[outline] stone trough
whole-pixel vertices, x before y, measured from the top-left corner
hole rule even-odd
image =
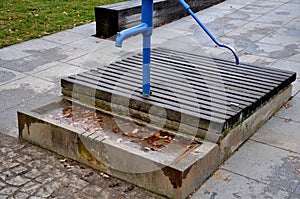
[[[57,102],[51,102],[47,105],[23,112],[18,112],[20,138],[60,154],[78,161],[149,190],[171,198],[185,198],[201,185],[205,179],[251,135],[267,120],[290,98],[291,90],[291,83],[296,79],[296,73],[275,69],[241,64],[237,66],[231,62],[160,48],[152,49],[151,62],[151,83],[152,93],[148,97],[141,95],[141,88],[142,58],[140,54],[133,55],[106,66],[65,78],[61,81],[63,97]]]

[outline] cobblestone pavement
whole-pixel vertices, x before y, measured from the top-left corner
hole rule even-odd
[[[0,133],[0,160],[1,164],[0,171],[0,199],[13,198],[23,199],[28,198],[34,199],[41,198],[83,198],[88,199],[93,198],[106,199],[151,199],[162,198],[123,181],[110,177],[105,174],[94,170],[76,162],[40,148],[21,141],[15,138]]]

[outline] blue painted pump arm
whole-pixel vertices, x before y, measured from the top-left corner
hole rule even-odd
[[[233,54],[235,58],[235,61],[238,66],[239,63],[239,59],[237,54],[233,48],[228,45],[221,43],[213,36],[205,26],[198,18],[193,12],[190,8],[190,6],[183,0],[178,0],[180,3],[189,13],[195,20],[206,33],[212,40],[217,46],[229,49]]]

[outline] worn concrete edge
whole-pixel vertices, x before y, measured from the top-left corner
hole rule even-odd
[[[292,85],[290,85],[281,91],[258,109],[247,118],[239,123],[231,129],[228,132],[225,138],[222,139],[219,144],[220,150],[220,161],[222,162],[225,160],[235,151],[252,135],[280,109],[284,103],[290,99],[292,90]]]
[[[75,132],[79,130],[63,124],[55,125],[52,120],[46,119],[37,113],[30,111],[18,111],[18,116],[19,132],[20,139],[27,141],[33,144],[75,160],[116,177],[132,183],[159,194],[172,198],[185,198],[195,190],[217,167],[219,162],[216,158],[218,155],[218,147],[216,144],[204,141],[200,146],[183,155],[182,159],[177,162],[173,162],[167,165],[163,165],[160,161],[153,160],[137,155],[137,153],[119,146],[110,142],[106,142],[100,138],[92,139],[86,136],[84,131]],[[104,148],[111,149],[107,151],[116,151],[112,154],[118,157],[122,157],[131,156],[130,162],[133,166],[141,163],[157,165],[159,169],[150,172],[140,173],[134,173],[124,172],[110,168],[108,163],[105,160],[106,155],[101,154]]]

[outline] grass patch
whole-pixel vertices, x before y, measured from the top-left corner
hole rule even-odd
[[[0,0],[0,48],[32,39],[42,37],[42,36],[68,29],[94,21],[94,7],[96,6],[119,2],[125,0],[51,0]]]

